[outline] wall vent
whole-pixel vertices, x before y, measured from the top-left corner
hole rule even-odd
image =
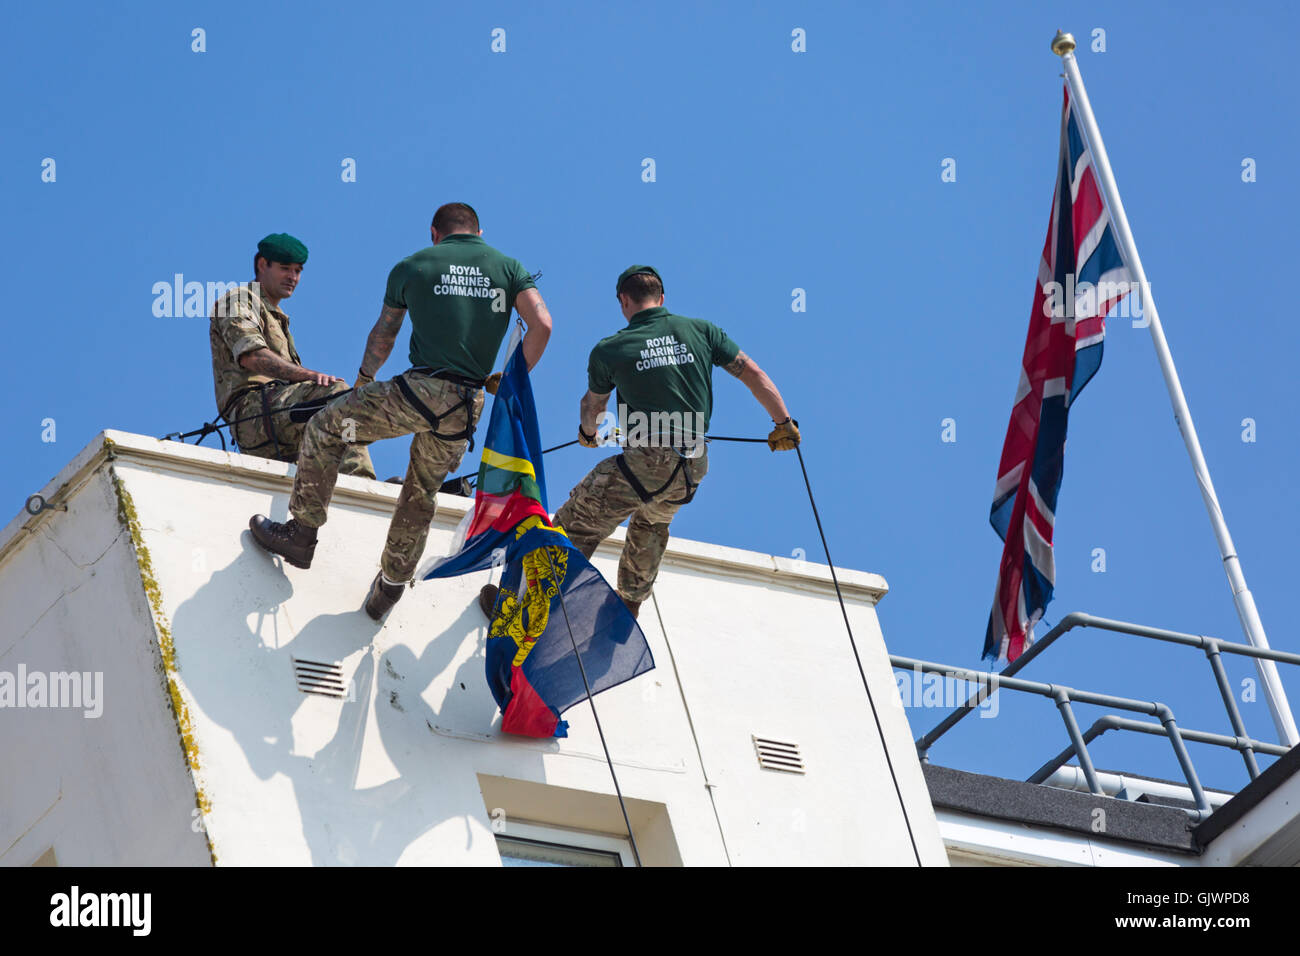
[[[797,743],[780,741],[769,738],[752,736],[760,767],[764,769],[792,773],[805,774],[806,770]]]
[[[322,695],[342,700],[346,695],[347,689],[343,679],[342,666],[339,662],[330,663],[301,659],[294,657],[293,661],[296,681],[299,690],[304,693]]]

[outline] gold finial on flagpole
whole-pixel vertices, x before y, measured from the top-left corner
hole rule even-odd
[[[1051,44],[1052,51],[1060,56],[1064,56],[1074,50],[1076,45],[1072,34],[1063,32],[1059,28]]]

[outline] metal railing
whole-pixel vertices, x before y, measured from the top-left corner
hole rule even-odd
[[[942,674],[955,679],[975,682],[982,687],[915,743],[922,762],[928,762],[928,752],[935,742],[979,705],[994,691],[1001,688],[1049,697],[1056,701],[1072,744],[1028,778],[1039,784],[1072,757],[1077,758],[1091,791],[1099,796],[1103,792],[1086,745],[1110,730],[1168,736],[1197,807],[1190,815],[1200,819],[1211,811],[1184,742],[1189,741],[1239,750],[1252,781],[1260,774],[1255,754],[1282,755],[1288,748],[1250,738],[1246,730],[1220,655],[1228,653],[1300,666],[1300,655],[1120,621],[1072,612],[1000,673],[980,672],[890,654],[890,663],[895,667]],[[1178,728],[1171,708],[1159,701],[1143,701],[1020,679],[1013,676],[1061,637],[1076,627],[1091,627],[1200,649],[1205,653],[1221,695],[1234,736]],[[1160,725],[1108,715],[1099,719],[1085,732],[1080,731],[1071,706],[1072,702],[1098,705],[1153,715],[1160,719]]]
[[[1249,738],[1234,737],[1187,729],[1179,729],[1183,740],[1242,750],[1249,746],[1261,752],[1276,756],[1284,755],[1289,749],[1285,746],[1254,741]],[[1114,729],[1157,735],[1161,733],[1160,729],[1149,723],[1107,715],[1100,718],[1083,734],[1082,741],[1085,746],[1109,730]],[[1073,743],[1028,778],[1028,782],[1041,783],[1046,780],[1072,757],[1076,755],[1076,749]]]

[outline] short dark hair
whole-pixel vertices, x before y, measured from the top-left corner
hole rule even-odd
[[[647,273],[637,273],[626,278],[619,289],[619,293],[626,295],[634,302],[642,302],[663,294],[663,284],[657,276]]]
[[[465,203],[456,202],[442,205],[435,213],[431,225],[441,235],[445,235],[457,233],[470,233],[477,234],[480,229],[479,220],[475,211],[472,207]]]
[[[253,263],[253,278],[257,279],[257,261],[260,259],[266,260],[269,268],[270,261],[260,252],[255,252]]]

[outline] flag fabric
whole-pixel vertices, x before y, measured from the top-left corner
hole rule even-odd
[[[1005,542],[984,647],[984,657],[1014,661],[1033,640],[1033,630],[1052,597],[1054,582],[1053,530],[1062,474],[1069,408],[1101,365],[1106,315],[1128,292],[1130,281],[1096,177],[1091,155],[1066,88],[1062,112],[1057,180],[1049,226],[1038,273],[1019,383],[1001,457],[989,522]]]
[[[474,504],[458,528],[451,555],[430,561],[418,574],[424,578],[453,576],[499,565],[509,543],[515,540],[514,528],[533,516],[549,523],[539,432],[533,396],[521,345],[513,344],[514,348],[493,401],[478,474]]]
[[[624,602],[549,516],[536,411],[521,345],[513,348],[492,406],[473,507],[462,522],[452,554],[421,569],[423,579],[446,577],[505,564],[486,649],[486,677],[502,713],[503,731],[534,737],[567,737],[567,722],[560,719],[565,710],[586,697],[583,669],[592,694],[609,689],[655,667],[647,641]]]

